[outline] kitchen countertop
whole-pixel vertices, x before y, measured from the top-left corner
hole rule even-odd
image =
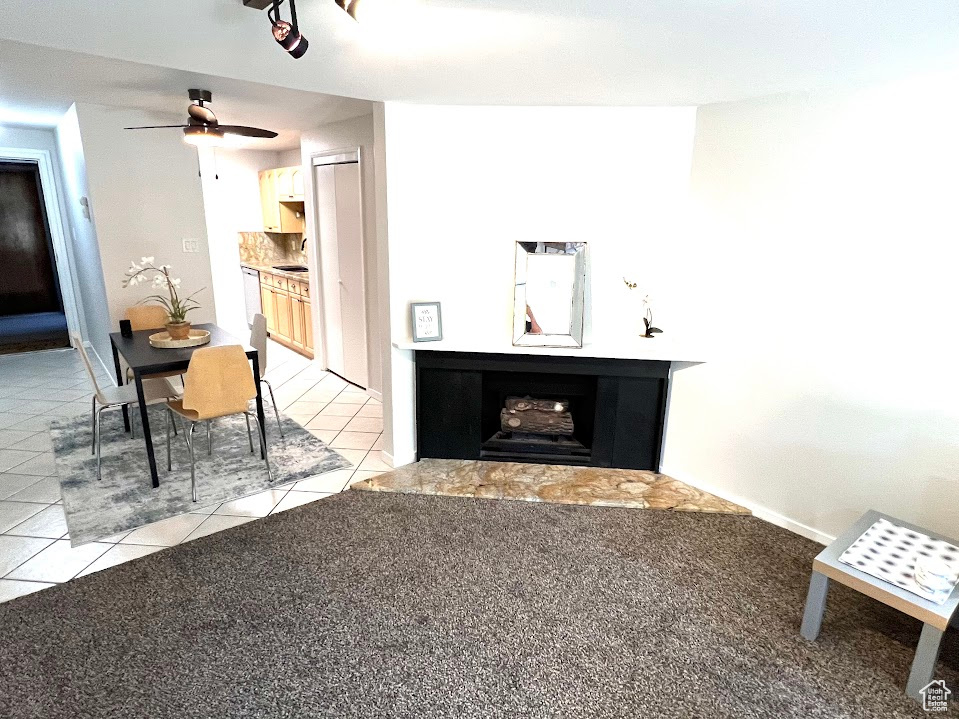
[[[241,267],[253,269],[259,272],[264,272],[278,276],[281,276],[289,279],[303,281],[308,283],[310,278],[310,272],[291,272],[276,269],[270,266],[241,262]]]

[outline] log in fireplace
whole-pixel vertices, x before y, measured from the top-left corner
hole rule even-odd
[[[670,362],[666,361],[609,359],[584,357],[474,353],[416,350],[417,441],[419,458],[481,459],[657,470],[662,442]]]

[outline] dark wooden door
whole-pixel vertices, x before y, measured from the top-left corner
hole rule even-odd
[[[43,199],[38,165],[34,163],[0,161],[0,316],[45,312],[62,312],[62,306],[51,239]]]

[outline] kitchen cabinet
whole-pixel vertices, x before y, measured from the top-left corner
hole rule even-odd
[[[303,194],[304,190],[302,168],[295,167],[264,170],[259,172],[260,194],[264,231],[269,232],[298,233],[302,234],[305,230],[304,199]]]
[[[261,271],[259,274],[263,312],[267,319],[267,327],[272,339],[308,357],[313,358],[313,348],[312,316],[308,282],[305,278],[294,279]]]
[[[261,302],[263,314],[266,318],[268,331],[272,333],[276,331],[276,301],[275,292],[273,288],[263,282],[263,273],[260,273],[261,279]]]

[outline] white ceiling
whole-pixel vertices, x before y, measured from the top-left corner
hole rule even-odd
[[[372,111],[372,102],[230,79],[5,41],[0,41],[0,123],[52,126],[75,101],[141,109],[155,114],[157,124],[181,124],[187,121],[188,88],[209,89],[213,94],[212,108],[222,124],[250,125],[277,131],[280,135],[273,140],[247,139],[242,145],[251,149],[282,150],[298,147],[301,132],[325,123],[366,114]],[[158,132],[178,132],[174,130],[154,130]]]
[[[431,103],[506,104],[698,104],[876,80],[959,60],[959,1],[948,0],[362,0],[369,20],[357,25],[330,0],[299,0],[300,25],[312,44],[305,58],[293,61],[272,41],[265,12],[243,7],[241,0],[42,0],[4,0],[0,5],[0,37],[204,74],[351,97]],[[53,60],[43,69],[56,74],[65,69]],[[131,94],[137,91],[136,78],[124,83]]]

